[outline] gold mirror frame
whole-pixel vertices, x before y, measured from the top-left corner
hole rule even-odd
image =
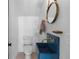
[[[55,2],[51,2],[47,9],[46,14],[46,18],[48,23],[49,23],[48,19],[48,15],[50,8],[53,4],[54,3],[55,3],[56,7],[56,13],[54,18],[52,22],[51,23],[51,24],[55,22],[58,16],[59,12],[59,7],[57,2],[55,0]]]

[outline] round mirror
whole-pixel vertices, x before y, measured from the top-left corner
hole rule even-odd
[[[54,23],[56,20],[58,15],[59,9],[58,5],[56,1],[52,2],[51,2],[47,9],[46,17],[49,24],[50,23]]]

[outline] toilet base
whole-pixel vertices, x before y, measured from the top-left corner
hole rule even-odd
[[[25,55],[25,59],[31,59],[31,55]]]

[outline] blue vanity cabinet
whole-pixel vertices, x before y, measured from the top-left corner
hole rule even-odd
[[[59,49],[58,49],[56,44],[48,43],[37,43],[38,48],[39,52],[38,55],[38,59],[59,59]]]
[[[55,41],[52,43],[37,43],[37,47],[39,52],[38,53],[38,59],[59,59],[59,43],[60,39],[59,38],[55,38]]]

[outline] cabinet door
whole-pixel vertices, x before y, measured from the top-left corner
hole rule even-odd
[[[39,55],[38,59],[59,59],[59,55],[57,54],[39,54]]]

